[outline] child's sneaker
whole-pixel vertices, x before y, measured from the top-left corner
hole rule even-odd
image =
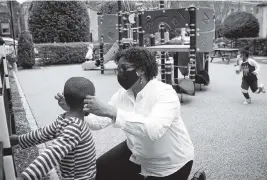
[[[262,93],[266,93],[266,91],[263,84],[260,85],[260,86],[262,89]]]
[[[247,99],[242,103],[245,104],[251,104],[251,98]]]

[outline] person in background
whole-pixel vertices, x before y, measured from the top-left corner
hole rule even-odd
[[[253,59],[249,57],[249,51],[245,49],[241,49],[239,52],[239,59],[237,63],[239,64],[237,67],[236,72],[238,75],[241,71],[243,72],[243,76],[241,86],[241,90],[245,98],[245,102],[244,100],[243,104],[250,104],[251,102],[251,98],[248,92],[249,87],[250,88],[252,92],[257,94],[266,92],[263,84],[260,84],[258,87],[258,79],[257,77],[260,71],[260,65]]]

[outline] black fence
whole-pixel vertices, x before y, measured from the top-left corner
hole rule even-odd
[[[12,97],[10,85],[9,75],[6,57],[2,56],[0,60],[0,102],[1,104],[0,109],[1,113],[0,115],[1,127],[2,125],[0,134],[1,138],[0,143],[0,180],[8,180],[15,176],[16,174],[14,161],[12,148],[10,144],[9,136],[13,134],[16,134],[15,121],[14,113],[13,112]],[[5,163],[9,164],[9,169],[5,171],[5,169],[4,171]],[[10,169],[10,162],[12,161],[14,170]],[[11,173],[14,171],[15,175]]]

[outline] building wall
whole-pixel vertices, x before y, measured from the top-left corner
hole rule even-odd
[[[97,11],[95,11],[91,9],[88,8],[88,11],[90,19],[90,31],[92,34],[92,38],[93,42],[98,42],[98,21],[97,16],[98,18]]]
[[[259,6],[257,11],[257,15],[256,16],[259,21],[260,27],[259,37],[262,38],[267,38],[267,6]]]

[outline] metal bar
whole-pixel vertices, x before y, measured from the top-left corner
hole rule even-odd
[[[164,1],[159,1],[160,5],[159,3],[159,8],[162,9],[166,8],[164,6]]]
[[[7,102],[6,107],[8,104],[8,111],[7,113],[8,117],[7,121],[10,121],[8,122],[9,126],[9,133],[10,135],[15,134],[16,134],[15,119],[13,111],[12,96],[10,85],[9,77],[5,77],[5,85],[7,98]]]
[[[1,63],[3,63],[4,77],[8,77],[8,69],[6,57],[3,57],[3,62]]]
[[[161,51],[161,81],[165,83],[166,81],[165,66],[165,52],[163,51]],[[164,38],[165,26],[164,24],[160,24],[160,32],[161,40],[161,44],[164,44],[165,40]]]
[[[196,8],[194,7],[190,7],[189,10],[190,21],[189,25],[190,29],[190,49],[189,53],[190,65],[189,77],[194,83],[195,84],[196,66],[196,33]],[[194,96],[195,94],[195,89],[193,94]]]
[[[135,12],[134,22],[135,21],[132,27],[133,35],[133,46],[137,46],[138,35],[137,28],[137,22],[138,16]]]
[[[144,34],[142,26],[143,25],[142,18],[142,12],[138,12],[138,19],[139,33],[138,31],[139,39],[139,46],[142,47],[144,46],[144,43],[143,32]]]
[[[10,10],[10,18],[12,31],[13,43],[15,54],[17,55],[16,51],[15,38],[14,26],[13,21],[13,14],[12,1],[8,1]]]
[[[105,35],[101,34],[101,42],[99,47],[100,53],[99,58],[100,56],[100,62],[101,70],[101,74],[104,74],[104,41],[103,40],[104,36]]]
[[[3,144],[4,143],[0,142],[0,180],[4,180],[4,170],[3,157],[4,159],[3,154]]]
[[[116,2],[118,3],[118,14],[117,12],[118,18],[118,32],[119,34],[118,39],[119,49],[123,49],[122,38],[123,38],[123,34],[122,21],[122,2],[120,1]]]
[[[179,54],[177,51],[174,56],[174,60],[173,65],[174,63],[174,85],[177,86],[178,86],[178,72],[179,70],[178,66],[179,68],[178,64]]]
[[[150,37],[150,44],[151,46],[155,46],[155,36],[153,35],[151,36]]]

